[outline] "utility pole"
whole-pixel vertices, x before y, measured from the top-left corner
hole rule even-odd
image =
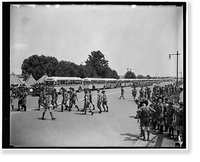
[[[170,60],[172,55],[176,55],[177,57],[177,77],[176,84],[178,87],[178,57],[180,54],[178,52],[178,50],[176,54],[169,54],[169,58]]]

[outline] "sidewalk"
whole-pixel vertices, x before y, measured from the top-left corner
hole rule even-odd
[[[165,132],[162,134],[156,134],[154,130],[151,130],[150,136],[150,140],[149,141],[145,141],[141,139],[143,138],[138,138],[137,142],[135,143],[134,147],[167,147],[165,148],[170,147],[176,148],[175,147],[176,140],[171,138],[167,137],[167,133]]]

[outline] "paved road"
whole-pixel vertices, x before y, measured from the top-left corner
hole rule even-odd
[[[56,117],[56,121],[52,121],[48,111],[45,116],[47,120],[41,120],[43,110],[37,111],[36,112],[38,97],[28,97],[27,103],[27,107],[28,111],[24,112],[11,111],[11,131],[10,129],[11,135],[10,141],[11,145],[19,147],[81,147],[118,147],[162,147],[162,143],[166,142],[166,147],[172,147],[174,143],[169,145],[170,141],[163,141],[164,137],[152,135],[152,139],[149,143],[145,141],[138,140],[139,128],[139,124],[135,118],[137,108],[131,94],[131,88],[126,86],[125,91],[125,99],[118,99],[120,95],[120,89],[114,89],[106,90],[108,101],[109,111],[108,113],[104,112],[101,114],[97,113],[97,109],[92,117],[89,112],[86,116],[81,112],[77,111],[74,107],[71,112],[65,111],[60,113],[60,107],[52,113]],[[79,108],[83,108],[83,92],[79,92],[81,93],[77,93],[79,100],[78,104]],[[96,105],[96,91],[92,92],[94,105]],[[58,103],[61,103],[61,96],[59,96]],[[17,105],[17,99],[14,102],[16,109]],[[159,142],[160,138],[162,140]]]
[[[120,94],[120,89],[116,89],[106,90],[106,92],[108,99],[109,112],[100,114],[96,111],[92,117],[89,112],[86,116],[81,112],[76,111],[74,107],[71,112],[66,111],[64,112],[60,112],[60,108],[52,113],[56,117],[56,121],[52,121],[48,112],[47,112],[45,116],[48,120],[40,120],[43,111],[35,111],[37,104],[38,97],[28,97],[27,107],[28,111],[26,112],[11,112],[11,145],[16,146],[24,146],[28,147],[45,146],[51,147],[52,146],[58,146],[64,147],[77,146],[77,147],[81,146],[85,147],[90,146],[124,146],[129,147],[133,146],[137,139],[138,132],[139,132],[137,120],[132,117],[136,115],[136,105],[133,100],[131,94],[131,88],[126,87],[125,90],[125,100],[121,99],[121,100],[118,99]],[[81,109],[83,106],[83,92],[77,94],[79,99],[78,105]],[[96,105],[96,92],[92,92],[93,96],[93,101]],[[62,102],[61,101],[61,96],[59,96],[58,103]],[[15,107],[17,107],[17,101],[15,101]]]

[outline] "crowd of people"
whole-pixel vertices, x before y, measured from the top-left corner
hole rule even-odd
[[[140,123],[140,135],[143,139],[148,141],[150,137],[150,131],[155,129],[156,133],[162,134],[166,132],[169,138],[178,138],[182,137],[183,126],[184,116],[184,106],[182,101],[173,98],[172,96],[179,94],[183,90],[174,84],[169,84],[164,86],[154,85],[152,91],[148,86],[144,87],[142,86],[138,92],[134,85],[131,91],[134,100],[138,107],[136,119],[139,119]],[[84,102],[82,110],[77,106],[78,98],[75,89],[71,87],[67,90],[66,88],[60,87],[60,93],[62,97],[62,100],[60,104],[57,103],[58,97],[58,92],[53,88],[48,86],[42,85],[38,85],[39,96],[38,101],[38,111],[42,106],[44,110],[41,119],[45,119],[44,117],[47,110],[48,110],[52,119],[53,120],[57,119],[53,117],[52,110],[54,110],[61,106],[61,113],[65,110],[70,112],[73,107],[78,111],[83,112],[83,114],[87,114],[88,111],[92,115],[94,114],[95,106],[92,100],[92,94],[90,89],[84,89]],[[13,99],[18,97],[18,111],[26,111],[26,105],[28,90],[24,85],[18,87],[12,86],[10,90],[10,105],[14,111]],[[97,89],[97,97],[96,108],[98,109],[98,113],[108,112],[107,98],[105,90],[101,90]],[[121,87],[121,94],[119,99],[124,98],[125,91],[123,87]],[[147,131],[147,136],[145,135]]]
[[[171,84],[163,86],[156,85],[153,87],[153,91],[152,94],[150,90],[147,86],[145,90],[144,90],[142,86],[139,92],[139,97],[135,101],[138,106],[137,114],[136,118],[140,120],[140,128],[141,130],[140,135],[143,139],[148,141],[150,136],[150,129],[155,130],[157,134],[162,134],[166,132],[169,138],[174,138],[180,141],[181,141],[180,138],[183,139],[183,133],[182,135],[183,130],[184,114],[184,108],[183,101],[180,101],[177,97],[175,100],[172,96],[179,94],[182,90],[182,88],[178,88],[175,84]],[[134,100],[137,93],[134,88],[132,92],[134,98]],[[182,142],[183,143],[179,143],[179,147],[180,146],[184,143]],[[147,139],[146,136],[146,131],[147,133]]]

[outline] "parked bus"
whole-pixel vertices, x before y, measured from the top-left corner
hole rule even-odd
[[[106,79],[100,78],[84,78],[83,81],[83,89],[89,89],[93,90],[100,89],[105,89],[106,87]]]
[[[45,80],[45,84],[51,86],[52,86],[57,90],[55,91],[59,92],[61,87],[65,88],[65,89],[69,90],[70,87],[74,88],[76,92],[77,91],[81,91],[82,89],[82,85],[83,79],[82,79],[78,77],[47,77]]]
[[[105,88],[107,89],[116,88],[118,84],[118,83],[117,79],[109,78],[104,80],[106,80],[106,83]]]

